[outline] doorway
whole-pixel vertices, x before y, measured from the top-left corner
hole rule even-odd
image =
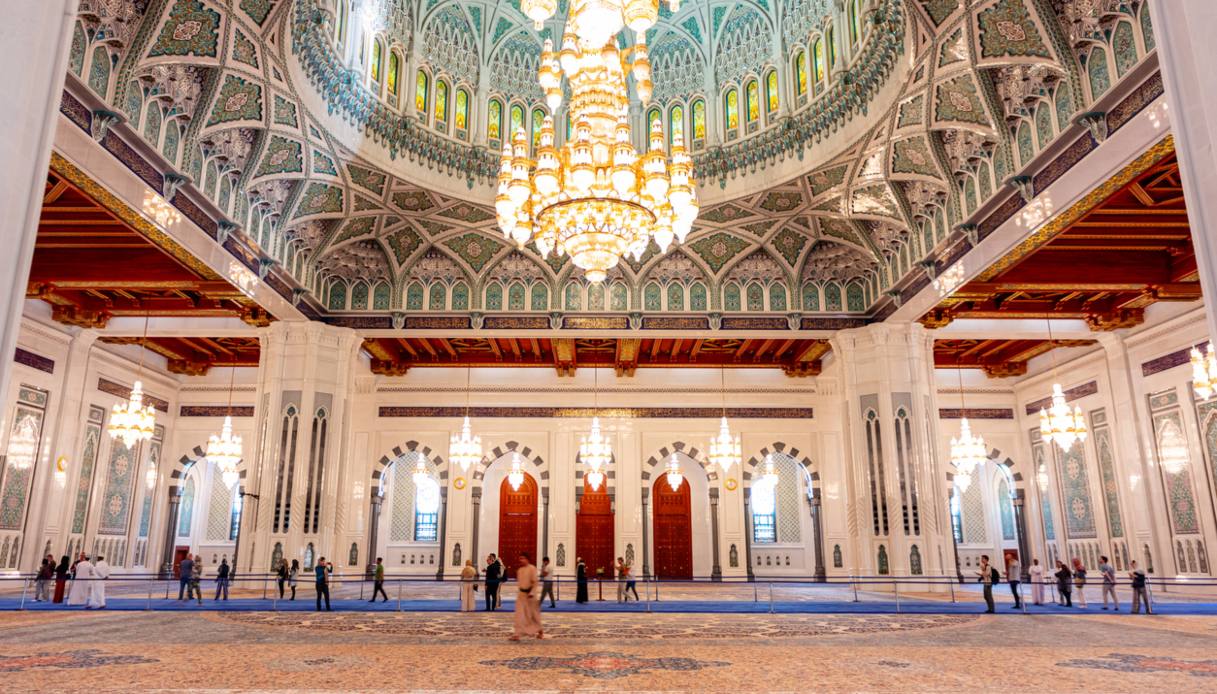
[[[524,478],[518,490],[514,489],[506,478],[502,480],[500,487],[498,554],[506,569],[506,575],[514,580],[519,553],[525,553],[536,563],[538,490],[536,480],[530,475],[524,472]]]
[[[585,479],[577,518],[576,533],[576,547],[578,556],[584,560],[589,578],[603,577],[609,578],[613,577],[614,547],[614,519],[611,496],[608,494],[606,482],[602,482],[599,490],[592,490]]]
[[[691,495],[689,480],[684,478],[677,489],[673,490],[665,475],[659,475],[653,486],[654,506],[653,510],[654,562],[654,573],[658,579],[689,579],[693,578]]]

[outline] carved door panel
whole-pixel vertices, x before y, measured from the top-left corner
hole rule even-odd
[[[576,525],[576,548],[578,556],[584,560],[589,578],[601,576],[606,579],[613,577],[614,554],[614,518],[611,499],[603,482],[599,491],[592,491],[585,482]]]
[[[506,569],[508,577],[514,578],[519,554],[524,551],[536,563],[538,489],[537,484],[533,477],[526,473],[519,490],[513,490],[507,479],[503,480],[500,487],[500,506],[498,554]]]
[[[658,578],[689,579],[693,577],[692,554],[691,495],[688,480],[683,480],[678,490],[673,490],[664,475],[660,475],[653,487],[653,500],[654,573]]]

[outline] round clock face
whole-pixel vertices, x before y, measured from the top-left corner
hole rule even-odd
[[[738,486],[737,480],[733,478],[728,478],[725,482],[725,486],[727,490],[732,491],[736,490]]]
[[[456,477],[453,483],[454,487],[458,490],[464,489],[466,485],[466,480],[462,477]]]

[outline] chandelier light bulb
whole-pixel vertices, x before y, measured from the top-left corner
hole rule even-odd
[[[959,490],[960,494],[966,493],[972,482],[972,474],[959,472],[954,475],[954,481],[956,486]]]
[[[136,380],[127,402],[114,405],[108,426],[108,432],[112,438],[121,440],[126,447],[131,448],[138,442],[150,440],[153,435],[155,423],[155,412],[152,406],[143,404],[142,382]]]
[[[959,474],[969,475],[988,458],[988,451],[982,437],[973,434],[968,421],[965,416],[961,421],[960,435],[951,439],[950,445],[951,461]]]
[[[673,491],[678,491],[683,481],[683,476],[680,463],[676,453],[675,452],[670,455],[665,475],[666,480]]]
[[[1077,405],[1071,410],[1066,402],[1060,383],[1054,383],[1050,405],[1047,409],[1041,408],[1040,415],[1040,430],[1043,438],[1058,445],[1062,451],[1069,452],[1076,441],[1085,441],[1087,435],[1087,429],[1083,413]]]
[[[509,484],[514,491],[518,491],[522,485],[524,480],[524,474],[522,466],[522,458],[518,452],[513,452],[511,467],[507,479]]]

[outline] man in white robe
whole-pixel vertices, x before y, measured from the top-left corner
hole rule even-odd
[[[521,553],[519,557],[519,564],[516,575],[518,590],[514,611],[514,630],[510,640],[517,641],[523,636],[534,636],[539,639],[543,637],[539,596],[538,572],[526,554]]]
[[[92,563],[82,554],[80,558],[76,564],[72,583],[69,594],[68,605],[85,605],[89,596],[94,572]]]
[[[110,568],[103,558],[99,556],[93,566],[93,579],[90,583],[89,597],[87,598],[86,608],[100,609],[106,607],[105,588],[105,580],[110,576]]]

